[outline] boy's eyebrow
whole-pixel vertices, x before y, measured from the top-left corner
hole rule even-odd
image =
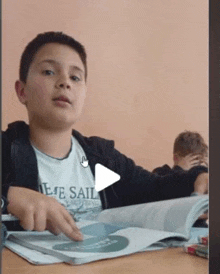
[[[38,65],[42,63],[58,64],[61,64],[57,61],[52,59],[46,59],[44,60],[39,62]],[[83,73],[84,73],[84,69],[83,71],[80,67],[73,65],[70,67]]]

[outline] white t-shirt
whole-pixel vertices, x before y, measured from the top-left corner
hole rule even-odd
[[[96,192],[95,187],[94,177],[91,171],[90,166],[84,167],[81,164],[83,156],[86,158],[85,153],[76,139],[72,136],[72,145],[70,153],[66,158],[60,159],[54,158],[43,153],[33,146],[37,158],[39,185],[39,190],[46,195],[56,198],[60,203],[64,205],[69,212],[74,215],[75,220],[86,219],[95,219],[96,215],[102,210],[101,201],[98,193]]]

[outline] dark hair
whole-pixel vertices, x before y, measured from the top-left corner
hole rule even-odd
[[[208,154],[208,147],[203,138],[199,133],[195,132],[187,131],[183,131],[185,132],[180,133],[175,140],[174,145],[173,152],[174,154],[178,154],[179,156],[184,157],[189,154],[192,153],[200,154],[204,156],[207,156]]]
[[[70,46],[74,50],[78,53],[84,66],[85,70],[85,80],[87,77],[87,69],[86,52],[84,46],[82,45],[77,41],[73,38],[61,32],[56,32],[50,31],[52,32],[47,32],[39,34],[30,42],[27,45],[21,57],[20,63],[19,76],[20,80],[26,83],[28,72],[31,64],[36,54],[41,47],[49,43],[57,43]]]

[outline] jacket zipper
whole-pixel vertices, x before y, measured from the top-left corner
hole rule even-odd
[[[108,207],[107,200],[105,192],[105,190],[103,190],[103,195],[104,199],[105,209],[109,208]]]

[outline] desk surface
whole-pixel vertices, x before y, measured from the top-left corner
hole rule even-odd
[[[113,259],[104,260],[78,266],[72,266],[64,263],[60,264],[37,266],[31,264],[6,248],[3,249],[2,256],[2,274],[43,274],[48,273],[59,274],[63,273],[68,274],[113,274],[135,274],[133,273],[142,274],[162,274],[208,274],[208,260],[203,258],[187,254],[180,248],[175,248],[159,251],[145,252]]]

